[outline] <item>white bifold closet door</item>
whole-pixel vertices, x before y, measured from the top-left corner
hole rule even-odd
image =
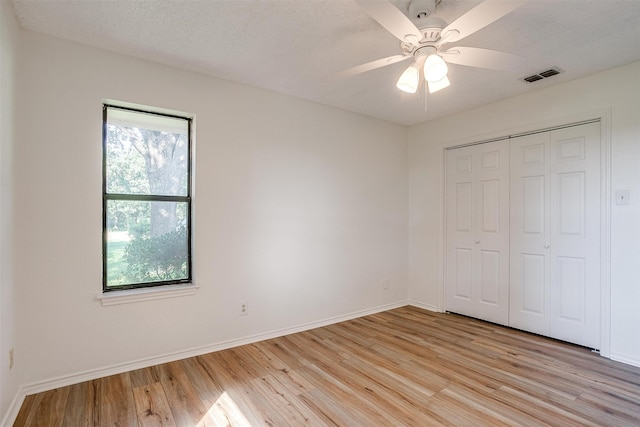
[[[600,184],[600,123],[592,123],[510,139],[510,284],[509,325],[521,329],[595,348],[600,348]]]
[[[509,150],[508,139],[450,150],[446,151],[446,249],[445,302],[446,310],[507,325],[509,309],[509,185]]]

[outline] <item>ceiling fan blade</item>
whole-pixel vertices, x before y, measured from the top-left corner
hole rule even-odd
[[[383,58],[359,65],[336,73],[331,76],[333,78],[343,78],[348,77],[365,72],[382,67],[406,60],[413,57],[409,55],[405,56],[401,55],[396,55],[384,58]]]
[[[401,41],[407,41],[416,44],[424,37],[419,30],[410,19],[391,3],[387,0],[355,0],[365,11],[368,14],[382,26]]]
[[[446,43],[450,43],[460,40],[485,27],[523,5],[526,1],[486,0],[448,25],[441,31],[442,37]]]
[[[470,47],[457,46],[445,51],[439,52],[447,62],[460,65],[500,70],[510,70],[518,66],[524,59],[519,56],[494,50]]]

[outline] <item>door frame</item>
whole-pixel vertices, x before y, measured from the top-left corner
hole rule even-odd
[[[600,203],[601,216],[600,229],[601,250],[600,255],[601,266],[600,281],[600,355],[607,358],[611,358],[611,281],[610,276],[611,256],[611,190],[610,186],[611,178],[611,109],[598,109],[562,117],[553,118],[540,122],[525,124],[511,128],[498,129],[490,132],[461,139],[446,141],[440,144],[440,180],[441,184],[440,199],[440,230],[439,273],[438,302],[440,311],[445,312],[446,237],[446,151],[451,149],[491,142],[496,140],[515,137],[533,133],[542,132],[584,123],[596,121],[600,121],[600,157],[601,174],[600,179],[601,196]]]

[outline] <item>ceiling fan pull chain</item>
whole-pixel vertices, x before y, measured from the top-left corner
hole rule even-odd
[[[428,107],[428,100],[427,102],[428,94],[428,87],[426,82],[425,81],[424,88],[424,110],[425,116],[426,118]]]

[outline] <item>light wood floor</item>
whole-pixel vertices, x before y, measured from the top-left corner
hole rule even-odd
[[[411,307],[398,309],[279,338],[78,384],[26,397],[15,426],[227,426],[300,426],[304,425],[377,426],[411,426],[451,425],[460,426],[502,425],[613,426],[640,426],[640,369],[607,360],[586,349],[452,314],[438,314]]]

